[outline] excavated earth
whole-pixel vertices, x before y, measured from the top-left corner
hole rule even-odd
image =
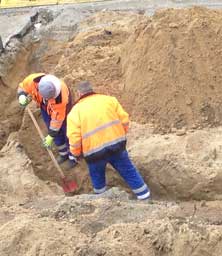
[[[187,9],[167,9],[156,12],[152,17],[145,16],[143,11],[106,11],[89,13],[69,31],[69,35],[63,38],[55,35],[59,24],[64,16],[42,9],[33,15],[27,25],[17,34],[11,37],[0,54],[0,80],[1,94],[0,111],[1,115],[0,126],[1,147],[0,156],[0,256],[35,256],[110,255],[197,256],[222,256],[222,219],[221,215],[222,185],[222,168],[221,87],[221,74],[222,12],[198,7]],[[70,171],[66,170],[66,165],[62,166],[66,176],[77,181],[78,188],[74,195],[64,195],[60,185],[60,179],[48,156],[26,111],[18,106],[16,95],[16,89],[20,81],[30,72],[43,72],[52,73],[65,80],[75,95],[75,86],[78,81],[89,79],[97,92],[115,95],[130,114],[132,122],[128,136],[128,149],[131,157],[151,189],[153,200],[141,202],[134,200],[129,189],[111,167],[108,167],[107,177],[109,190],[101,196],[93,195],[86,165],[83,161],[74,169]],[[31,102],[31,108],[44,132],[45,128],[35,104]]]

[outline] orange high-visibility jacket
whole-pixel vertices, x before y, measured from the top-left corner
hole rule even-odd
[[[77,157],[83,155],[87,162],[101,159],[107,155],[124,150],[126,145],[126,132],[128,131],[129,117],[115,97],[98,94],[90,94],[92,95],[83,96],[72,109],[68,115],[67,120],[67,134],[70,144],[70,150],[73,155]]]
[[[57,132],[59,131],[71,107],[72,102],[70,92],[68,88],[64,82],[60,80],[61,84],[61,91],[60,95],[57,98],[53,99],[49,99],[47,105],[47,111],[51,118],[49,129],[52,131]],[[53,133],[50,134],[53,136]]]
[[[39,94],[38,89],[38,84],[40,80],[45,74],[43,73],[35,73],[37,74],[32,74],[26,77],[23,81],[23,82],[19,84],[18,93],[20,96],[23,92],[26,95],[30,95],[34,101],[36,101],[38,106],[39,106],[46,109],[51,118],[49,129],[49,134],[53,136],[57,135],[56,134],[60,129],[65,119],[68,112],[67,108],[68,108],[71,103],[71,98],[69,90],[65,83],[61,80],[60,79],[61,85],[61,91],[60,95],[56,98],[54,99],[50,99],[46,102],[44,104],[42,96]]]

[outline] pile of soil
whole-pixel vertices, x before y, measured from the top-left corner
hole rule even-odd
[[[158,11],[152,18],[147,18],[142,20],[123,48],[122,61],[126,90],[125,97],[131,101],[131,110],[133,118],[137,121],[142,123],[153,122],[157,130],[170,131],[172,127],[180,128],[185,127],[196,127],[217,126],[222,124],[222,89],[221,85],[222,81],[222,53],[221,49],[222,35],[222,11],[196,7],[189,9],[170,9]]]
[[[79,81],[88,80],[92,83],[97,92],[118,96],[118,98],[121,98],[121,92],[123,92],[124,86],[122,82],[121,61],[121,50],[128,37],[133,33],[138,20],[140,20],[143,16],[138,14],[122,12],[99,12],[80,23],[77,34],[71,42],[67,44],[62,57],[55,69],[55,74],[59,77],[64,78],[64,79],[68,85],[74,88]]]

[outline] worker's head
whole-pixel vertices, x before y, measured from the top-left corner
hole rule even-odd
[[[43,98],[47,100],[53,98],[57,97],[56,96],[56,88],[52,81],[50,81],[46,79],[44,79],[44,76],[40,81],[38,85],[38,89],[40,94]]]
[[[87,81],[84,81],[80,82],[77,86],[77,90],[79,98],[80,97],[86,94],[93,92],[93,89],[91,84],[89,84],[91,83]]]

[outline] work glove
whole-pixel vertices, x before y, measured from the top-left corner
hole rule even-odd
[[[79,159],[75,157],[75,156],[70,153],[69,158],[69,168],[73,168],[74,167],[78,164],[78,161]]]
[[[19,99],[19,104],[23,107],[27,106],[28,105],[30,101],[28,97],[27,96],[22,94],[22,95],[19,96],[18,101]]]
[[[43,146],[48,149],[51,149],[53,144],[54,138],[52,136],[48,135],[43,139]]]

